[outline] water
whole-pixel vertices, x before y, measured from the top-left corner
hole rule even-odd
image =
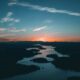
[[[55,54],[59,57],[71,57],[68,55],[63,55],[59,53],[56,51],[55,52],[55,47],[50,46],[40,45],[44,48],[46,49],[40,49],[40,51],[38,51],[42,54],[38,54],[32,57],[28,58],[26,58],[26,57],[18,61],[17,60],[17,64],[28,65],[35,65],[40,67],[40,70],[38,70],[29,74],[28,74],[17,76],[11,78],[5,79],[8,80],[65,80],[69,77],[76,76],[80,76],[80,72],[69,71],[63,70],[60,69],[55,67],[56,66],[50,63],[38,63],[31,61],[32,59],[39,58],[44,58],[48,60],[48,61],[52,61],[55,59],[51,58],[48,58],[47,55],[50,54]],[[34,49],[32,48],[28,48],[28,50]],[[36,47],[35,49],[37,49]]]

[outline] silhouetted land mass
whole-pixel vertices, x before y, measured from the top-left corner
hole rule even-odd
[[[36,58],[31,61],[33,61],[39,63],[48,63],[48,61],[44,58]]]
[[[70,77],[66,80],[80,80],[80,77]]]
[[[54,66],[55,64],[55,67],[66,70],[79,71],[80,71],[80,43],[78,42],[70,43],[72,42],[0,42],[0,79],[5,78],[11,77],[14,76],[23,74],[27,74],[40,69],[38,66],[32,65],[21,65],[16,62],[26,57],[27,58],[32,57],[38,54],[40,54],[38,49],[44,49],[46,49],[39,45],[35,45],[35,44],[39,44],[44,45],[56,47],[55,50],[62,54],[65,54],[71,56],[69,57],[60,57],[55,54],[48,55],[47,57],[50,57],[54,59],[54,60],[50,62],[49,60],[49,62],[53,64]],[[47,63],[48,61],[44,58],[37,58],[32,60],[33,62],[42,63]],[[78,78],[68,78],[68,80],[80,80],[79,76]],[[26,50],[30,48],[39,48],[37,49]]]
[[[34,65],[29,65],[31,66],[26,65],[26,66],[18,64],[17,65],[17,61],[18,61],[24,58],[25,57],[31,57],[37,54],[41,54],[37,52],[39,51],[34,49],[34,50],[27,51],[26,49],[31,47],[35,44],[31,43],[23,42],[4,42],[2,43],[1,41],[0,46],[0,78],[5,78],[18,75],[30,73],[34,71],[39,70],[39,67]]]
[[[46,56],[48,57],[56,59],[59,57],[55,54],[50,54]]]
[[[51,54],[46,57],[49,57],[54,58],[54,62],[53,60],[52,64],[59,68],[66,70],[79,71],[80,71],[80,42],[53,42],[47,43],[48,42],[44,43],[43,44],[55,47],[55,50],[60,53],[64,55],[65,53],[65,55],[69,55],[71,57],[59,57],[55,54]]]
[[[54,64],[56,67],[67,70],[80,71],[80,43],[78,42],[73,42],[75,43],[71,42],[72,43],[68,42],[59,42],[57,43],[52,43],[51,45],[56,47],[55,50],[60,53],[63,54],[69,55],[71,57],[58,57],[58,56],[54,54],[52,55],[48,55],[48,57],[53,57],[55,60],[51,63]],[[50,44],[49,43],[49,45],[50,45]]]
[[[9,64],[2,65],[2,69],[0,66],[0,76],[1,80],[3,78],[15,77],[14,76],[23,74],[27,74],[40,69],[38,66],[32,65],[25,65],[27,66],[18,64],[11,64],[13,63]]]

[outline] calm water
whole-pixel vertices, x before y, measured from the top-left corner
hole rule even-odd
[[[45,80],[67,80],[68,77],[76,76],[80,76],[80,72],[67,71],[63,70],[60,69],[55,67],[56,66],[50,63],[38,63],[31,61],[32,59],[39,58],[45,58],[49,61],[55,60],[52,58],[48,58],[47,55],[50,54],[55,54],[59,57],[71,57],[68,55],[63,55],[59,53],[56,51],[55,52],[55,47],[50,46],[40,45],[44,48],[46,49],[40,49],[40,51],[38,52],[42,53],[30,58],[26,58],[26,57],[21,60],[18,61],[17,64],[28,65],[35,65],[40,67],[40,70],[38,70],[29,74],[22,75],[13,77],[12,78],[4,79],[5,80],[42,80],[40,79]],[[30,50],[34,48],[29,48],[26,50]],[[39,49],[37,48],[36,48],[34,49]]]

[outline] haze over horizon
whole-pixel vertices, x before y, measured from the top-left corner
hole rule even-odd
[[[57,42],[62,41],[79,42],[80,42],[80,1],[78,0],[34,0],[36,1],[32,0],[1,0],[0,3],[0,35],[0,41],[46,41],[50,42],[59,41]]]

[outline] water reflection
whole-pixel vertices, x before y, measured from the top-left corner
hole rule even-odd
[[[18,61],[17,64],[28,65],[35,65],[40,67],[40,70],[37,71],[27,75],[22,75],[18,76],[8,79],[5,80],[42,80],[40,79],[45,80],[65,80],[68,78],[66,77],[76,76],[80,76],[80,72],[75,72],[62,70],[55,67],[55,65],[51,64],[50,61],[53,61],[55,59],[47,57],[47,55],[51,54],[55,54],[59,57],[71,57],[68,55],[63,55],[59,53],[56,51],[55,52],[55,47],[49,46],[39,45],[41,46],[46,49],[40,49],[39,52],[42,53],[29,58],[26,58],[26,57],[21,60]],[[47,59],[49,61],[48,63],[37,63],[33,61],[32,60],[36,58],[41,58],[39,57]],[[28,50],[30,50],[34,48],[28,48]],[[36,48],[33,49],[37,49],[38,48]]]

